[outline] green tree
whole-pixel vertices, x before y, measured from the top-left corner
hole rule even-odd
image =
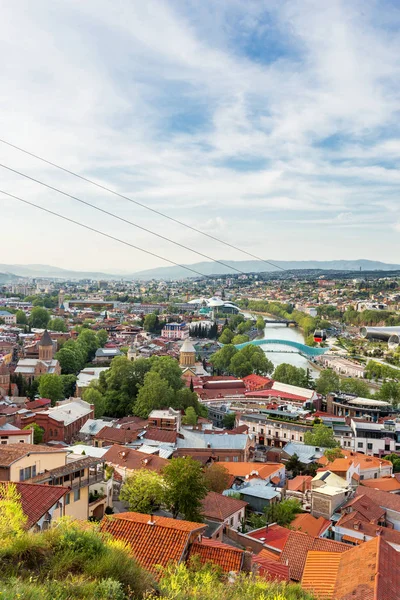
[[[171,357],[167,356],[162,356],[160,357],[154,357],[151,359],[151,371],[159,374],[162,379],[166,381],[171,388],[176,391],[184,387],[184,383],[182,377],[182,373],[181,369],[177,360]]]
[[[196,412],[193,407],[189,406],[185,411],[185,415],[183,418],[183,423],[186,425],[196,426],[198,417],[196,413]]]
[[[97,382],[92,382],[89,387],[84,390],[82,394],[82,398],[87,402],[94,405],[94,415],[96,419],[104,416],[106,409],[106,400],[104,396],[97,387]]]
[[[304,443],[307,445],[326,448],[334,448],[340,445],[338,443],[334,438],[334,434],[332,428],[322,424],[317,424],[312,427],[312,432],[306,432],[304,436]]]
[[[206,485],[201,463],[189,457],[186,458],[180,457],[171,460],[169,464],[165,467],[163,473],[167,488],[165,502],[175,519],[181,514],[185,520],[197,522],[202,522],[202,501],[208,491]]]
[[[235,427],[236,421],[236,413],[232,412],[233,413],[228,413],[224,415],[223,420],[223,424],[224,428],[228,429],[232,429]]]
[[[343,457],[343,453],[341,448],[339,447],[334,447],[336,448],[331,448],[327,449],[324,451],[324,455],[328,460],[329,462],[333,462],[335,459]]]
[[[24,534],[24,528],[27,521],[27,518],[22,508],[21,496],[18,492],[15,484],[11,483],[0,483],[0,549],[4,548],[12,540],[16,538],[21,538]]]
[[[108,339],[108,334],[106,330],[102,329],[96,333],[96,335],[98,346],[99,348],[103,348],[106,343]]]
[[[244,334],[239,334],[235,335],[231,341],[231,342],[233,345],[237,345],[242,344],[249,341],[249,336]]]
[[[321,394],[326,396],[328,394],[332,392],[338,392],[340,388],[340,380],[338,374],[331,369],[327,369],[322,371],[316,382],[316,391]]]
[[[273,375],[273,379],[282,383],[297,386],[303,387],[307,385],[307,373],[305,369],[296,367],[291,365],[287,363],[282,363],[276,367]]]
[[[238,351],[233,345],[226,345],[215,353],[210,357],[210,361],[214,368],[219,372],[225,373],[229,372],[231,361]]]
[[[64,319],[60,317],[57,317],[50,320],[48,326],[50,330],[58,332],[67,332],[67,327]]]
[[[53,405],[58,401],[64,399],[64,387],[63,382],[61,376],[54,374],[44,374],[39,379],[39,386],[38,390],[41,397],[50,399]]]
[[[61,377],[63,385],[64,395],[65,398],[75,397],[76,385],[77,378],[75,375],[71,374],[62,374]]]
[[[399,473],[400,471],[400,456],[394,453],[392,454],[391,454],[384,456],[384,459],[389,460],[393,465],[393,472],[395,473]]]
[[[158,319],[157,315],[154,313],[150,313],[145,316],[144,323],[144,330],[148,332],[154,333],[156,331],[156,327]]]
[[[298,500],[294,499],[287,499],[280,502],[269,505],[265,511],[265,515],[268,523],[276,523],[282,526],[288,526],[292,522],[296,515],[302,512],[302,508],[301,504]]]
[[[40,444],[43,440],[44,435],[44,431],[39,425],[35,423],[30,423],[32,424],[27,425],[22,429],[27,430],[33,429],[34,431],[34,444]]]
[[[50,315],[48,311],[44,308],[40,307],[34,307],[31,312],[29,320],[29,325],[33,328],[43,329],[47,328],[50,319]]]
[[[76,341],[76,345],[81,348],[86,355],[86,360],[90,361],[94,358],[96,351],[99,347],[99,343],[95,332],[91,330],[87,329],[82,329]]]
[[[271,374],[274,368],[273,364],[266,356],[260,347],[251,345],[248,345],[235,354],[232,358],[229,369],[232,374],[238,377],[244,377],[253,373],[260,375],[266,375]]]
[[[145,375],[144,384],[140,388],[133,408],[134,414],[143,418],[147,418],[151,411],[155,409],[167,408],[174,403],[174,391],[169,385],[167,380],[163,379],[160,374],[152,370]]]
[[[222,344],[227,345],[227,344],[231,344],[234,336],[233,332],[227,326],[222,332],[220,336],[218,341]]]
[[[28,324],[28,320],[26,314],[23,310],[18,310],[16,313],[16,320],[17,324],[24,325]]]
[[[396,408],[400,400],[400,384],[396,382],[392,381],[388,381],[383,383],[378,393],[378,397],[382,400],[391,402]]]
[[[286,470],[291,472],[295,477],[299,475],[302,471],[304,469],[304,465],[299,459],[298,455],[295,452],[289,459],[286,463],[285,468],[286,466]]]
[[[166,492],[166,485],[161,475],[154,471],[143,469],[137,470],[125,480],[120,493],[120,500],[128,503],[129,510],[140,513],[151,514],[160,507],[163,503]]]
[[[204,473],[205,483],[208,491],[212,491],[221,494],[225,490],[229,488],[230,479],[230,475],[226,468],[220,463],[212,463],[211,465],[205,468]]]
[[[260,315],[257,319],[256,324],[256,328],[260,331],[264,331],[265,327],[265,322],[263,317],[261,316]]]
[[[56,359],[59,361],[62,373],[65,374],[77,374],[82,367],[82,362],[81,364],[82,357],[81,353],[73,346],[68,346],[64,345],[56,354]]]
[[[345,393],[354,394],[360,397],[367,398],[371,396],[370,390],[368,384],[364,381],[360,379],[354,379],[349,378],[343,379],[340,383],[340,391]]]

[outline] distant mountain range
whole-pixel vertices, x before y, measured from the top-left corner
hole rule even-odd
[[[281,261],[271,259],[271,262],[278,266],[274,267],[262,261],[253,260],[251,261],[233,261],[223,260],[226,264],[233,268],[231,269],[222,266],[218,263],[212,262],[202,262],[185,265],[205,275],[219,275],[236,273],[234,268],[246,273],[250,273],[273,272],[279,270],[278,267],[287,270],[313,270],[352,271],[392,271],[400,269],[400,264],[391,264],[375,261],[361,259],[357,260],[312,261]],[[178,279],[191,276],[190,273],[181,267],[162,267],[138,272],[133,274],[132,278],[145,280],[154,279]]]
[[[289,271],[298,270],[365,271],[393,271],[400,270],[400,264],[392,264],[362,259],[358,260],[310,261],[282,261],[270,259],[277,267],[272,266],[261,261],[254,260],[248,261],[222,261],[230,267],[226,267],[214,262],[202,262],[185,265],[207,276],[232,274],[236,273],[235,268],[246,273],[256,273],[277,271],[279,267]],[[21,277],[40,278],[56,278],[61,280],[78,279],[110,280],[117,279],[131,280],[136,279],[144,280],[157,279],[173,280],[193,276],[190,272],[181,267],[161,267],[137,272],[132,274],[108,273],[89,271],[77,271],[64,269],[47,265],[28,264],[24,265],[0,264],[0,284],[15,280]]]

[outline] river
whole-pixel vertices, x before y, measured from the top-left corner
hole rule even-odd
[[[276,366],[282,363],[287,363],[297,367],[301,367],[305,369],[310,368],[313,378],[318,377],[319,372],[306,358],[301,355],[294,349],[280,345],[271,345],[260,346],[266,353],[268,359]],[[264,338],[269,339],[284,339],[304,343],[304,337],[302,333],[298,328],[292,327],[286,327],[286,325],[272,324],[266,324],[264,331]],[[294,351],[293,352],[287,353],[282,351],[287,350],[285,349]],[[277,352],[272,351],[277,349]]]

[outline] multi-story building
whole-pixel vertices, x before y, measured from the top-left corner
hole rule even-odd
[[[400,452],[400,424],[393,421],[386,421],[383,423],[373,423],[355,420],[351,419],[351,427],[353,434],[353,449],[358,452],[373,456],[381,456],[395,452]]]
[[[154,427],[167,430],[178,431],[181,426],[181,411],[170,408],[163,410],[154,410],[149,414],[148,421],[149,427]]]
[[[337,356],[325,355],[320,356],[317,361],[325,367],[332,369],[338,373],[347,377],[358,378],[364,378],[366,371],[365,366],[359,364],[355,362],[345,358]]]
[[[332,393],[327,395],[326,406],[327,412],[336,416],[346,416],[367,419],[371,421],[377,422],[380,417],[384,417],[393,414],[394,410],[392,404],[388,402],[380,400],[358,397],[352,394],[340,393]]]
[[[3,320],[6,325],[11,325],[16,324],[16,315],[7,311],[3,310],[0,310],[0,320]]]
[[[161,332],[161,336],[165,338],[172,339],[178,339],[183,340],[189,337],[189,329],[186,323],[167,323],[164,327]]]
[[[304,442],[305,433],[312,432],[312,426],[302,424],[297,421],[297,417],[285,412],[276,410],[269,410],[267,416],[261,413],[245,414],[240,416],[238,425],[247,425],[249,435],[254,435],[258,444],[272,446],[282,448],[289,442]]]
[[[94,405],[90,404],[79,398],[57,402],[56,406],[48,409],[30,413],[26,416],[21,416],[21,427],[35,423],[44,430],[43,442],[58,441],[69,443],[74,442],[78,435],[80,430],[87,420],[94,418]]]

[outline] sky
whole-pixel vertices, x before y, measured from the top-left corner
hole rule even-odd
[[[0,0],[0,138],[41,156],[262,258],[276,260],[301,260],[368,259],[400,263],[400,5],[397,1],[343,0],[111,0]],[[0,189],[176,262],[189,264],[204,260],[200,256],[108,216],[3,168],[12,168],[214,258],[224,260],[249,260],[248,256],[91,185],[0,143]],[[48,264],[69,269],[114,272],[133,272],[170,264],[0,194],[1,263]]]

